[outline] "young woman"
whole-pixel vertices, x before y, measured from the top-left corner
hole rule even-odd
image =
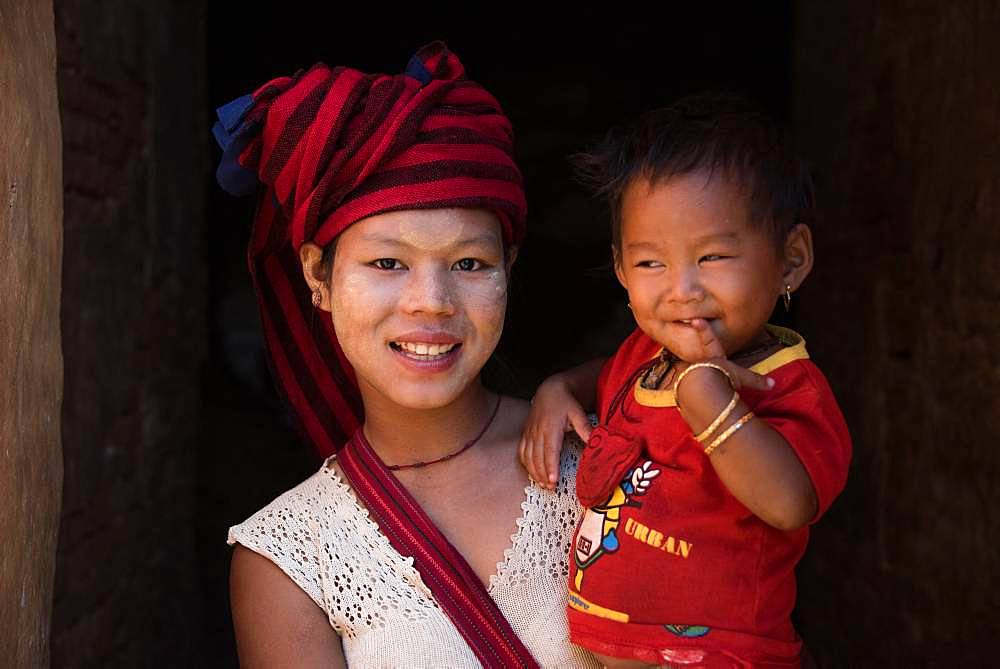
[[[576,454],[564,455],[562,483],[553,492],[534,486],[518,462],[517,445],[528,408],[525,402],[489,392],[480,381],[480,371],[498,342],[504,319],[510,270],[524,235],[525,204],[520,174],[512,158],[512,131],[495,98],[465,76],[460,61],[441,43],[420,50],[400,76],[373,75],[320,65],[296,76],[276,80],[221,109],[216,133],[225,152],[218,179],[228,191],[242,194],[264,186],[249,251],[274,375],[306,438],[330,456],[317,473],[229,532],[235,548],[231,576],[232,606],[241,662],[248,666],[598,666],[591,656],[569,644],[564,611],[569,544],[579,512],[573,494]]]

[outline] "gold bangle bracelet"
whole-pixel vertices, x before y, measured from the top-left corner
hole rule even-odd
[[[749,411],[729,427],[715,439],[712,442],[709,446],[704,449],[705,455],[710,455],[714,450],[754,417],[753,411]]]
[[[699,368],[711,368],[720,371],[727,379],[732,389],[736,391],[737,387],[733,378],[725,368],[715,363],[709,362],[701,362],[690,365],[682,371],[680,373],[675,380],[673,386],[674,398],[679,408],[680,406],[678,391],[681,381],[693,370]]]
[[[695,436],[696,441],[703,442],[713,433],[717,430],[722,423],[727,419],[740,399],[738,393],[734,391],[731,399],[728,404],[705,430]]]

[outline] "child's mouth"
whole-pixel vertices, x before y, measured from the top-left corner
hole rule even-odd
[[[700,321],[705,325],[711,327],[711,323],[715,320],[714,318],[704,317],[696,317],[681,319],[675,319],[670,322],[676,326],[695,329],[694,321]]]

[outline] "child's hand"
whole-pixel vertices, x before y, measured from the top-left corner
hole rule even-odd
[[[754,420],[749,406],[739,397],[734,398],[729,381],[715,369],[701,368],[693,370],[675,385],[677,403],[683,418],[696,436],[712,426],[732,399],[738,400],[731,411],[706,439],[718,438],[730,432],[721,449],[715,450],[715,440],[707,445],[713,450],[709,459],[716,473],[729,492],[762,521],[779,530],[794,530],[805,526],[816,514],[818,506],[816,491],[808,473],[792,447],[766,420]],[[752,372],[725,358],[724,352],[708,322],[695,318],[691,324],[698,331],[705,357],[690,363],[709,362],[726,370],[736,388],[752,388],[766,391],[775,387],[772,379]],[[732,433],[731,428],[744,423],[737,416],[750,417],[744,429]],[[798,413],[796,419],[803,420],[805,413]]]
[[[553,490],[558,479],[560,450],[562,446],[564,433],[573,430],[585,441],[589,439],[591,427],[583,408],[572,394],[564,381],[558,374],[542,383],[532,401],[532,407],[525,424],[519,447],[519,456],[530,477],[541,487]]]
[[[735,390],[742,388],[748,388],[758,390],[770,390],[774,384],[773,380],[727,360],[725,352],[708,322],[704,319],[693,319],[690,324],[699,334],[704,354],[701,359],[693,362],[705,362],[710,361],[725,368],[732,378],[736,386]]]

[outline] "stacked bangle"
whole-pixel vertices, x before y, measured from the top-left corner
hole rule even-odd
[[[739,399],[738,393],[734,391],[731,399],[727,406],[723,409],[713,422],[703,431],[694,437],[698,442],[703,443],[710,435],[716,431],[719,427],[729,416],[735,407]]]
[[[754,417],[753,411],[749,411],[738,420],[712,441],[712,442],[704,451],[706,455],[710,455],[714,450]]]
[[[692,370],[699,368],[711,368],[721,372],[727,379],[732,389],[736,392],[736,385],[734,380],[727,370],[720,365],[710,362],[701,362],[690,365],[679,374],[674,382],[673,387],[675,400],[678,400],[678,389],[681,382]]]
[[[705,430],[694,437],[702,445],[728,418],[736,406],[740,398],[733,378],[725,368],[715,363],[707,362],[699,362],[691,365],[684,369],[677,377],[674,383],[674,392],[675,400],[680,407],[678,392],[679,385],[689,372],[697,368],[704,367],[711,368],[721,372],[727,379],[733,391],[733,396],[726,406]],[[754,417],[753,411],[749,411],[718,435],[704,450],[705,454],[709,455],[744,425]]]

